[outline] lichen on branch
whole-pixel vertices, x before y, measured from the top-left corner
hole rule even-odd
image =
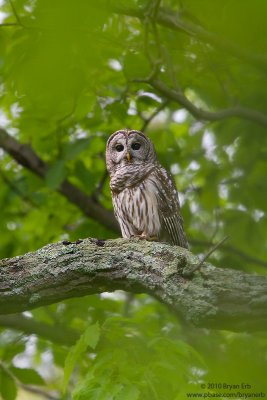
[[[189,273],[199,262],[198,258],[185,249],[161,243],[143,241],[136,239],[120,239],[103,241],[89,238],[74,243],[62,242],[48,245],[34,252],[0,261],[0,314],[10,314],[61,301],[68,298],[77,297],[120,289],[135,293],[147,293],[169,306],[179,317],[194,326],[237,331],[245,331],[264,330],[267,325],[267,277],[251,275],[235,270],[218,268],[206,263],[192,277]]]

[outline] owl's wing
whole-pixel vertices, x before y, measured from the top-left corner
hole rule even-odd
[[[188,242],[184,231],[183,224],[183,219],[181,215],[178,194],[174,183],[172,179],[162,166],[157,167],[155,172],[157,179],[156,184],[160,218],[161,220],[162,226],[160,234],[160,239],[164,241],[165,240],[181,247],[188,248]]]

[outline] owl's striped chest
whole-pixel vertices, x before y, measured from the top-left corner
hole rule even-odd
[[[136,186],[130,188],[126,188],[119,193],[113,195],[113,203],[117,217],[121,227],[122,231],[124,237],[129,237],[133,235],[137,235],[158,236],[160,229],[160,221],[158,201],[157,188],[152,175],[149,175],[143,182]]]

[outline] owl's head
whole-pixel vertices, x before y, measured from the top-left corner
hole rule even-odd
[[[111,135],[107,143],[106,152],[106,158],[107,168],[109,172],[111,172],[121,166],[136,164],[151,163],[155,162],[156,158],[154,147],[152,143],[149,138],[139,131],[133,130],[128,130],[126,129],[117,131]]]

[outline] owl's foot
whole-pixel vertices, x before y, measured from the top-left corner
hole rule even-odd
[[[157,236],[153,236],[151,237],[147,237],[146,240],[151,241],[158,241],[158,237]]]
[[[141,240],[153,241],[157,241],[158,240],[157,236],[149,236],[143,233],[140,235],[131,235],[131,238],[137,238]]]

